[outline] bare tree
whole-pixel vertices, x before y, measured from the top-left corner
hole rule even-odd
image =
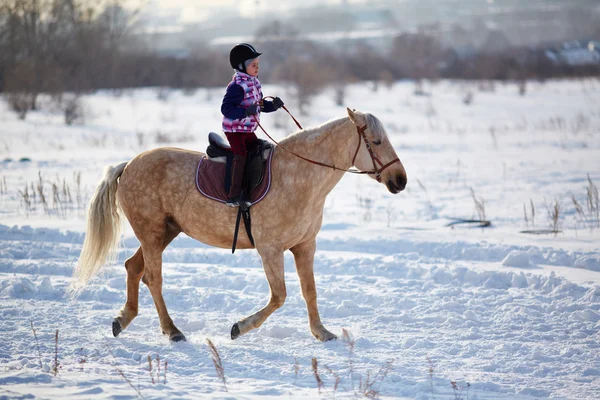
[[[443,58],[444,52],[440,43],[434,37],[427,34],[420,33],[416,34],[406,33],[395,38],[392,49],[392,56],[396,61],[402,75],[414,79],[418,90],[422,79],[436,79],[440,77],[439,66]]]

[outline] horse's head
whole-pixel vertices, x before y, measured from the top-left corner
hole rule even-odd
[[[407,176],[404,168],[394,149],[382,124],[376,117],[368,113],[363,113],[359,111],[347,109],[349,117],[352,122],[355,126],[358,133],[358,145],[355,152],[353,162],[354,166],[363,171],[368,171],[368,175],[372,178],[380,182],[385,184],[390,192],[395,194],[405,189],[407,181]]]

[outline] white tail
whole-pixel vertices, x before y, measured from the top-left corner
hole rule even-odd
[[[86,233],[81,253],[73,274],[74,278],[69,289],[72,294],[77,295],[91,279],[97,275],[102,267],[108,262],[114,262],[116,255],[115,249],[120,233],[121,227],[116,196],[117,182],[127,164],[126,162],[115,167],[111,166],[105,168],[103,179],[98,185],[89,205],[88,212]]]

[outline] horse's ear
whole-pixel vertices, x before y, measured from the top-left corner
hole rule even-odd
[[[357,119],[355,114],[354,111],[348,108],[347,107],[347,112],[350,119],[354,124],[357,124]]]

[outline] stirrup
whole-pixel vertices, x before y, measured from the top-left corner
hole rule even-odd
[[[242,195],[240,195],[233,198],[231,198],[226,201],[226,205],[230,206],[231,207],[239,207],[243,205],[247,208],[251,206],[252,204],[250,201],[244,200]]]
[[[240,203],[240,198],[239,196],[237,197],[228,199],[226,202],[226,205],[232,207],[239,207]]]

